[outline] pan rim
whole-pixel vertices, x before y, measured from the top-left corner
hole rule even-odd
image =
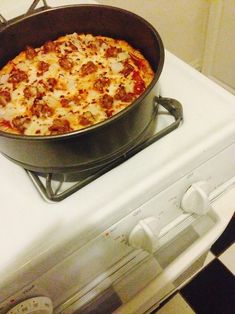
[[[90,126],[77,130],[65,133],[53,135],[27,135],[17,134],[6,132],[0,130],[0,136],[11,138],[17,140],[42,141],[63,140],[69,138],[77,137],[86,134],[92,133],[105,127],[112,123],[114,121],[118,120],[135,108],[136,106],[141,105],[142,100],[147,96],[156,84],[162,72],[164,64],[165,56],[164,46],[161,38],[159,34],[155,28],[146,20],[142,17],[132,12],[125,9],[119,8],[114,6],[98,4],[73,4],[71,5],[65,5],[57,7],[50,8],[45,10],[36,12],[28,16],[24,16],[8,24],[7,26],[0,30],[0,33],[4,31],[9,27],[13,27],[21,22],[32,18],[39,15],[52,12],[66,9],[77,8],[104,8],[110,10],[121,12],[128,15],[133,16],[140,21],[146,25],[150,29],[154,36],[157,40],[159,47],[160,55],[157,69],[154,72],[154,78],[143,93],[133,102],[124,109],[110,118]]]

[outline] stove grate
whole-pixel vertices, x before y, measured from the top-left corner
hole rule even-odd
[[[66,174],[61,174],[58,182],[58,179],[56,185],[54,179],[54,173],[47,173],[44,178],[39,174],[32,171],[26,170],[32,180],[36,186],[40,193],[45,199],[49,201],[58,202],[63,200],[85,186],[120,164],[127,160],[142,150],[174,130],[179,127],[180,124],[183,119],[183,111],[182,106],[177,100],[169,98],[159,97],[155,96],[155,102],[156,106],[162,106],[166,111],[158,111],[157,117],[162,114],[166,114],[171,115],[175,120],[167,126],[145,140],[139,144],[132,148],[116,159],[108,163],[102,168],[98,170],[94,173],[84,178],[78,180],[69,184],[66,181]]]

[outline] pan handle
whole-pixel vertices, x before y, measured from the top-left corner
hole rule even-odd
[[[175,123],[177,127],[183,119],[183,109],[181,103],[177,100],[173,98],[168,98],[159,96],[158,98],[156,95],[155,100],[155,101],[158,105],[162,105],[175,119]]]
[[[36,12],[43,11],[50,9],[51,7],[48,5],[46,0],[35,0],[33,2],[25,14],[18,16],[10,20],[9,21],[5,19],[3,15],[0,14],[0,31],[4,29],[7,26],[11,24],[11,23],[16,21],[22,18],[27,17],[32,15]],[[43,4],[44,5],[36,9],[40,1],[42,1]]]
[[[177,100],[172,98],[168,98],[159,96],[155,96],[154,100],[155,104],[155,106],[159,106],[160,105],[163,107],[174,117],[175,121],[155,134],[151,137],[130,151],[131,153],[134,151],[142,149],[148,146],[157,140],[158,140],[169,133],[175,129],[180,125],[183,120],[183,109],[181,103]]]

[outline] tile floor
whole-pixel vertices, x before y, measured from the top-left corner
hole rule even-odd
[[[208,256],[204,267],[192,279],[182,286],[157,309],[151,314],[223,314],[235,314],[235,214],[225,231],[212,247]]]

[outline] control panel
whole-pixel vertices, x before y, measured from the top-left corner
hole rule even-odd
[[[201,219],[196,231],[198,235],[200,226],[210,227],[209,223],[203,224],[210,212],[210,204],[212,197],[217,197],[222,190],[227,188],[235,169],[235,143],[185,175],[179,176],[178,180],[171,184],[161,191],[157,192],[155,196],[137,208],[106,230],[101,232],[98,236],[41,276],[20,290],[3,301],[0,306],[0,312],[4,313],[22,300],[38,295],[43,295],[51,298],[55,308],[77,293],[78,297],[85,294],[86,286],[92,291],[92,284],[97,285],[99,278],[110,277],[114,273],[117,279],[127,266],[135,267],[135,257],[143,253],[145,257],[159,250],[181,232],[183,228],[187,228],[196,219]],[[219,166],[228,165],[224,168]],[[210,169],[214,169],[213,174]]]
[[[160,217],[150,216],[139,221],[136,225],[131,231],[128,238],[128,242],[131,247],[138,249],[142,249],[150,253],[152,253],[159,247],[158,239],[161,229]],[[211,208],[209,197],[209,184],[205,181],[199,181],[192,184],[186,191],[183,195],[180,205],[182,210],[189,213],[194,213],[198,215],[205,215]]]

